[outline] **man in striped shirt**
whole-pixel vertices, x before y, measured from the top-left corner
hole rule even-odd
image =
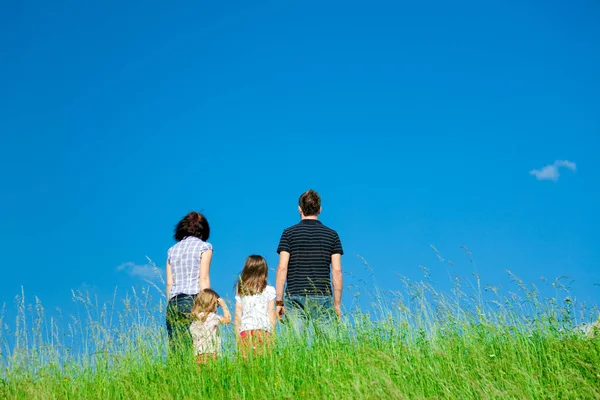
[[[328,321],[333,312],[341,318],[342,275],[341,258],[343,251],[340,239],[336,231],[322,224],[318,219],[322,209],[320,196],[314,190],[308,190],[300,196],[298,210],[302,219],[299,223],[288,228],[283,231],[277,251],[281,255],[276,277],[276,303],[278,315],[282,317],[285,313],[293,320],[298,329],[303,329],[307,319],[317,322],[322,321]]]

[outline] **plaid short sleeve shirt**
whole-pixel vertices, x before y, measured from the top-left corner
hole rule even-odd
[[[200,263],[203,253],[214,248],[211,244],[195,237],[188,236],[173,246],[168,250],[168,262],[171,267],[173,280],[173,284],[168,298],[172,298],[180,294],[194,295],[200,292],[200,285],[199,281],[200,275]]]

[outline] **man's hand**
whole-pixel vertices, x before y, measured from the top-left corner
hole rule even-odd
[[[335,305],[334,308],[336,313],[338,317],[338,319],[341,319],[342,312],[341,311],[341,305]]]
[[[279,319],[280,320],[282,320],[285,313],[284,306],[277,306],[276,308],[276,312]]]

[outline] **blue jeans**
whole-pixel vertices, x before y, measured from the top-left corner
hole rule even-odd
[[[296,334],[309,336],[309,330],[312,327],[317,335],[325,335],[331,333],[333,329],[332,323],[335,321],[336,315],[333,305],[333,300],[331,296],[313,296],[309,295],[305,296],[298,295],[294,296],[288,296],[284,298],[284,304],[287,321]]]
[[[170,299],[167,306],[166,317],[166,326],[170,344],[173,345],[180,342],[190,342],[189,344],[191,349],[191,336],[189,329],[192,321],[191,316],[191,311],[195,297],[195,295],[180,294]]]

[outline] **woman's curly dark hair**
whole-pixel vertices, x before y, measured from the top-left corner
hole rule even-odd
[[[210,229],[208,221],[202,213],[194,212],[190,212],[183,218],[177,224],[174,231],[174,239],[178,242],[189,236],[196,237],[204,241],[208,240],[210,233]]]

